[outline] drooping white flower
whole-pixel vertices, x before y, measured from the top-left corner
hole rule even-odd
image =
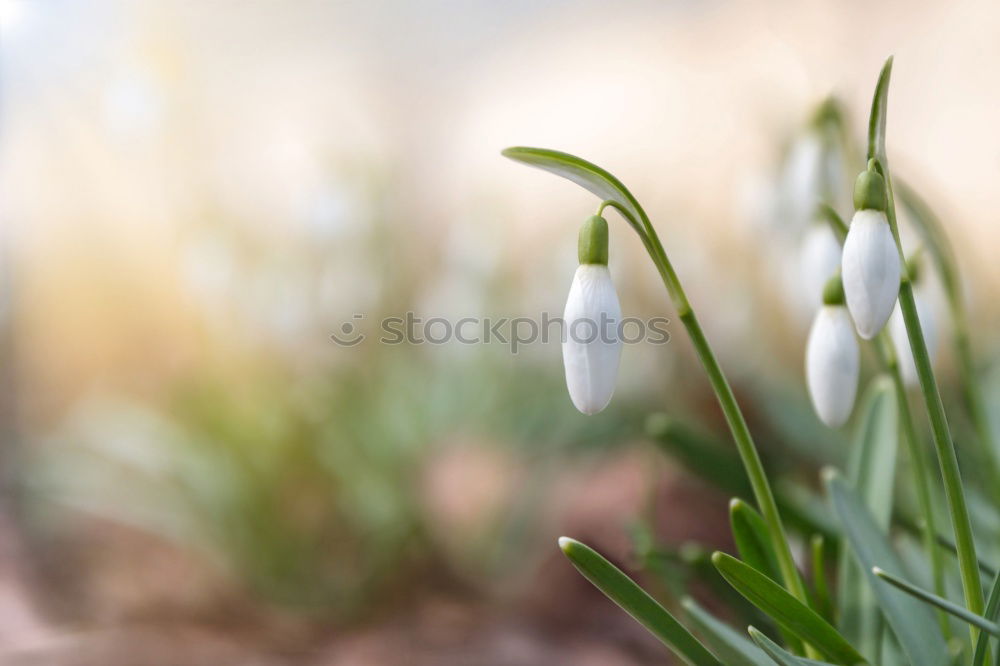
[[[904,383],[908,386],[916,386],[920,384],[902,313],[897,302],[890,323],[890,332],[896,352],[898,364]],[[923,336],[931,362],[935,359],[938,341],[936,321],[930,303],[919,290],[914,290],[914,298]]]
[[[782,166],[779,181],[781,223],[796,230],[808,224],[813,218],[818,203],[826,203],[837,207],[849,204],[850,188],[846,178],[844,154],[844,130],[843,117],[839,102],[831,96],[816,107],[807,125],[791,144]]]
[[[829,279],[841,268],[841,246],[831,228],[827,224],[815,223],[810,226],[803,240],[799,254],[799,281],[798,286],[802,293],[802,301],[808,305],[810,313],[814,311],[816,306],[821,300],[823,289]]]
[[[564,335],[562,348],[567,386],[573,404],[584,414],[594,414],[604,409],[612,397],[617,377],[622,345],[618,330],[622,319],[620,305],[607,265],[607,225],[603,218],[594,216],[585,223],[580,234],[580,264],[575,274],[564,312]]]
[[[824,160],[824,144],[821,136],[816,130],[810,130],[797,138],[789,150],[780,178],[781,187],[782,221],[797,226],[804,224],[811,218],[821,196]]]
[[[845,306],[841,304],[826,304],[820,309],[815,318],[808,339],[806,354],[806,375],[809,392],[814,408],[821,421],[830,427],[838,427],[847,421],[853,408],[859,379],[860,365],[860,353],[851,318]]]
[[[855,190],[855,202],[856,212],[851,222],[843,250],[841,266],[846,303],[860,336],[865,339],[871,339],[883,328],[891,314],[898,295],[900,280],[900,262],[897,247],[885,213],[886,198],[883,179],[876,171],[868,170],[859,175]]]

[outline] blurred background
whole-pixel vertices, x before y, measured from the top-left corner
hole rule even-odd
[[[532,345],[513,354],[506,344],[383,345],[376,339],[383,316],[527,317],[560,316],[575,266],[577,226],[598,203],[584,190],[500,158],[508,145],[541,145],[580,154],[619,175],[649,211],[744,407],[774,476],[800,482],[785,501],[793,518],[822,528],[815,469],[842,460],[845,434],[824,430],[810,410],[802,376],[803,347],[816,301],[801,260],[812,220],[800,210],[819,177],[845,217],[874,83],[885,56],[896,54],[887,143],[894,168],[938,210],[961,262],[974,325],[974,346],[987,380],[997,340],[998,226],[1000,8],[993,2],[719,2],[250,1],[0,0],[0,662],[16,664],[647,664],[668,660],[665,651],[576,574],[554,545],[563,533],[588,541],[657,591],[687,590],[715,609],[732,602],[703,575],[706,549],[728,548],[727,501],[746,488],[716,404],[679,324],[667,346],[626,346],[615,401],[597,417],[579,415],[565,393],[558,342]],[[611,266],[626,315],[674,317],[656,273],[627,225],[612,219]],[[816,167],[817,111],[832,94],[842,121],[834,161]],[[943,343],[937,360],[947,401],[957,401],[950,351]],[[353,321],[370,337],[354,347],[337,346],[330,336]],[[645,418],[655,411],[660,435],[649,437]]]

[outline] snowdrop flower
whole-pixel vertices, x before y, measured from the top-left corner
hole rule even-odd
[[[884,327],[891,314],[898,295],[900,280],[900,262],[897,247],[885,213],[887,200],[884,180],[869,164],[869,168],[858,176],[855,187],[854,200],[856,211],[849,228],[842,255],[842,274],[847,306],[861,337],[870,340]]]
[[[799,254],[799,287],[803,293],[803,301],[809,304],[809,313],[813,312],[829,279],[839,271],[841,262],[841,246],[829,225],[824,222],[816,221],[810,227],[803,240]]]
[[[806,352],[806,375],[809,392],[815,410],[821,421],[829,427],[838,427],[845,423],[851,413],[855,401],[860,369],[860,353],[851,318],[844,304],[844,294],[840,276],[835,276],[828,283],[823,295],[823,306],[816,315],[809,335]]]
[[[821,196],[824,158],[824,144],[822,135],[817,130],[811,129],[795,140],[790,149],[780,177],[782,200],[784,217],[795,226],[803,224],[809,220]]]
[[[781,217],[794,228],[806,225],[813,217],[817,204],[824,201],[835,206],[845,203],[844,198],[850,194],[846,181],[843,154],[844,126],[839,103],[835,98],[827,98],[815,109],[806,129],[791,144],[780,174],[780,187],[782,208]]]
[[[579,239],[579,266],[575,274],[564,312],[564,338],[562,347],[567,387],[573,404],[584,414],[594,414],[604,409],[612,397],[617,376],[622,345],[618,332],[621,314],[620,304],[608,269],[608,224],[601,216],[592,216],[581,227]]]

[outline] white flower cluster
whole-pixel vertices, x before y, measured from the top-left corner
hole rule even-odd
[[[894,341],[902,375],[908,385],[917,380],[904,324],[896,306],[902,269],[895,239],[886,214],[887,194],[884,180],[872,164],[856,178],[854,197],[855,210],[841,251],[833,232],[817,238],[814,250],[809,250],[807,260],[820,263],[833,242],[836,255],[832,266],[821,266],[823,272],[834,273],[824,286],[822,305],[813,320],[806,348],[806,378],[811,401],[821,421],[831,427],[839,427],[849,419],[855,402],[860,375],[860,351],[857,336],[869,341],[880,333],[897,310],[889,332]],[[569,328],[599,321],[620,321],[622,316],[619,301],[608,268],[608,224],[600,215],[589,218],[580,229],[578,265],[564,311],[564,325]],[[594,414],[606,408],[614,392],[623,342],[616,337],[594,336],[586,340],[570,334],[563,341],[563,356],[567,386],[572,402],[581,413]],[[918,300],[919,316],[931,349],[935,337],[923,298]]]
[[[840,257],[840,271],[828,284],[824,292],[823,305],[815,317],[809,336],[806,353],[806,379],[813,406],[820,419],[829,427],[839,427],[848,420],[854,405],[860,374],[860,351],[855,333],[866,341],[874,338],[894,316],[889,332],[895,347],[904,381],[909,385],[916,383],[917,377],[904,323],[897,306],[902,267],[896,243],[886,215],[887,197],[885,184],[880,174],[871,166],[859,175],[855,187],[855,209]],[[918,294],[918,312],[928,349],[933,349],[936,337],[924,298]]]

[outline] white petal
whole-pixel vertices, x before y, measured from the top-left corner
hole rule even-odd
[[[619,302],[607,266],[586,263],[577,268],[564,313],[564,330],[563,355],[567,386],[572,401],[578,410],[586,414],[598,413],[609,403],[615,387],[622,345],[618,335],[621,313]]]
[[[904,383],[908,386],[919,386],[919,381],[902,313],[897,302],[890,323],[890,331],[896,351],[900,370]],[[915,292],[914,297],[925,343],[932,362],[936,358],[937,342],[937,330],[936,321],[931,310],[930,304],[920,292]]]
[[[816,316],[809,335],[806,353],[806,369],[807,383],[814,408],[822,422],[831,427],[839,427],[849,418],[855,401],[860,369],[859,348],[850,316],[844,306],[823,306]]]
[[[799,255],[799,273],[800,277],[799,286],[802,290],[804,302],[809,304],[809,312],[812,313],[822,302],[822,293],[827,282],[841,266],[841,247],[831,228],[824,224],[813,224],[805,235]]]
[[[855,213],[844,245],[842,259],[842,274],[846,301],[860,336],[865,339],[871,339],[882,329],[891,314],[898,295],[900,276],[900,263],[897,249],[884,212],[871,210],[862,210]]]

